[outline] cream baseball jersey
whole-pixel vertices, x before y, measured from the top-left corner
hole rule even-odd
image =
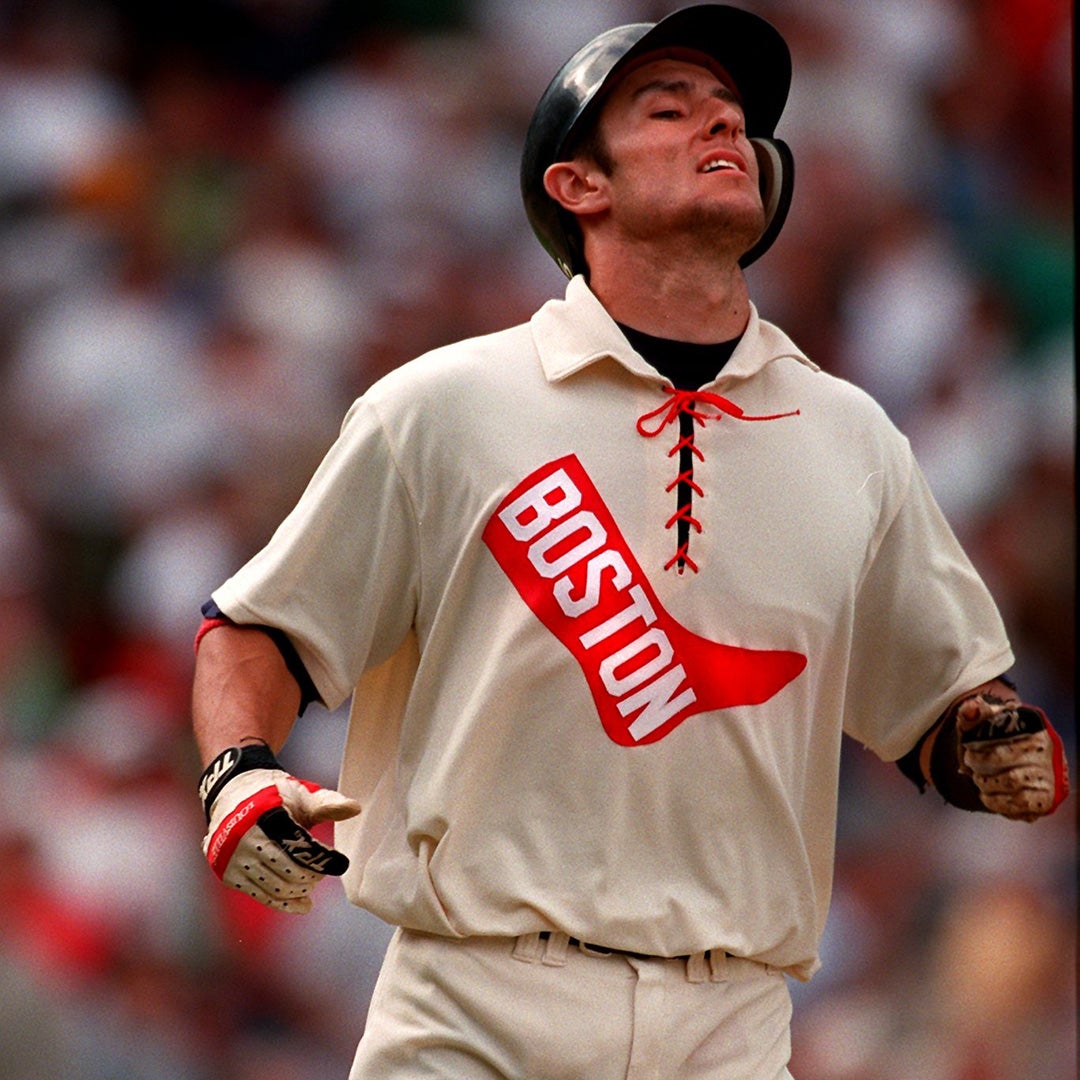
[[[831,889],[841,734],[846,732],[888,761],[907,752],[953,697],[1009,668],[1013,656],[995,605],[937,508],[904,438],[867,394],[819,369],[757,311],[717,381],[694,393],[678,393],[638,355],[579,276],[523,326],[435,351],[393,371],[356,402],[307,490],[264,550],[214,593],[215,602],[235,621],[276,626],[288,633],[328,707],[353,697],[340,787],[365,805],[360,818],[337,825],[336,842],[353,860],[344,882],[350,899],[392,924],[447,935],[515,935],[548,928],[615,948],[662,956],[721,948],[808,977],[814,970]],[[692,506],[676,506],[679,490],[692,492]]]

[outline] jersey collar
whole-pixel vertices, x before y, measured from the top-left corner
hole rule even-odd
[[[545,376],[549,382],[558,382],[604,358],[612,358],[637,376],[656,381],[663,381],[662,376],[635,351],[582,277],[578,274],[568,282],[565,299],[547,301],[531,319],[532,332]],[[761,320],[752,303],[750,317],[745,333],[722,371],[718,384],[753,375],[771,361],[785,356],[796,360],[814,370],[819,370],[780,329]]]

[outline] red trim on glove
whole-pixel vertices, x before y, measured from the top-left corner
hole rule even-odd
[[[1046,730],[1051,739],[1053,749],[1052,753],[1054,784],[1054,795],[1052,804],[1048,813],[1053,813],[1069,794],[1070,787],[1064,745],[1060,736],[1043,714]]]
[[[239,804],[227,815],[214,833],[207,848],[206,857],[217,878],[222,879],[242,838],[257,822],[263,813],[282,805],[282,799],[276,784],[270,784]]]

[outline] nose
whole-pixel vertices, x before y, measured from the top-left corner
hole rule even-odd
[[[707,117],[707,128],[709,136],[714,136],[727,132],[734,136],[741,131],[743,122],[740,111],[731,103],[723,99],[710,99]]]

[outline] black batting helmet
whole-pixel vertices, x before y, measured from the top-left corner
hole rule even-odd
[[[586,270],[579,226],[545,191],[543,179],[547,167],[561,159],[605,88],[629,61],[663,47],[689,48],[715,59],[731,76],[743,104],[747,130],[758,160],[766,226],[760,239],[739,261],[744,268],[764,253],[776,239],[790,206],[794,167],[790,148],[773,134],[786,103],[791,81],[791,60],[786,42],[771,24],[750,12],[724,5],[707,4],[680,9],[657,22],[625,25],[603,32],[576,52],[561,68],[541,97],[527,131],[521,167],[521,188],[527,216],[537,237],[568,277]]]

